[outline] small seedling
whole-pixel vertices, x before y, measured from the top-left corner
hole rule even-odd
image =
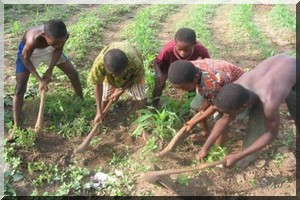
[[[176,177],[176,182],[182,185],[187,186],[189,185],[189,177],[187,175],[183,175],[181,174]]]

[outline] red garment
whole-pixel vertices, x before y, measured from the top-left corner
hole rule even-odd
[[[228,62],[222,60],[210,59],[202,59],[204,60],[199,60],[191,61],[194,65],[195,67],[200,68],[202,72],[201,79],[197,88],[197,92],[205,98],[210,100],[214,99],[217,95],[221,87],[226,84],[231,83],[238,79],[244,72],[242,68],[236,66]]]
[[[172,62],[179,60],[183,60],[178,54],[175,49],[176,44],[175,40],[171,40],[173,41],[168,42],[162,49],[154,61],[155,62],[159,64],[161,69],[163,73],[167,74],[168,72],[169,67]],[[206,58],[210,58],[210,57],[207,50],[201,43],[197,41],[197,43],[194,48],[193,52],[189,57],[184,59],[185,60],[197,60],[199,57],[203,59]]]

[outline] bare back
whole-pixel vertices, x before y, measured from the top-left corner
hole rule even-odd
[[[289,94],[291,89],[296,83],[296,58],[285,54],[280,54],[273,57],[268,58],[262,62],[254,69],[249,72],[247,72],[235,82],[257,94],[259,98],[263,104],[269,104],[270,103],[274,106],[279,106],[286,98]]]

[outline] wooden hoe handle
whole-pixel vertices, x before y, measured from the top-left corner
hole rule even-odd
[[[42,130],[43,123],[43,119],[44,107],[46,94],[46,90],[44,88],[41,92],[40,102],[38,115],[37,120],[35,126],[35,131],[36,133],[40,132],[41,128]]]
[[[101,122],[97,122],[96,125],[95,123],[92,129],[87,136],[80,145],[74,152],[76,153],[80,153],[84,152],[87,147],[89,144],[91,140],[97,132],[99,125],[100,127]],[[113,100],[111,99],[106,106],[103,112],[103,119],[110,108],[113,102]]]

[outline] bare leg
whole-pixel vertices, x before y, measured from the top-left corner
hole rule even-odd
[[[29,77],[29,72],[24,72],[16,74],[16,83],[15,90],[13,100],[13,109],[14,125],[15,127],[19,127],[20,125],[21,113],[23,104],[24,96],[25,93],[27,88],[27,84]]]
[[[157,79],[155,82],[155,87],[152,93],[152,103],[153,107],[157,108],[159,104],[160,99],[160,95],[161,96],[166,84],[165,83],[164,81],[163,85],[159,86]]]
[[[67,60],[67,61],[56,66],[60,69],[67,75],[70,80],[72,85],[74,89],[76,94],[82,99],[83,99],[83,96],[81,83],[80,81],[78,72],[75,69],[69,60]]]

